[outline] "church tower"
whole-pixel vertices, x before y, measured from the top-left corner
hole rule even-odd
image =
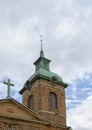
[[[22,94],[22,103],[26,106],[40,115],[42,115],[42,116],[53,124],[56,125],[60,125],[66,127],[66,114],[65,97],[65,89],[67,86],[67,84],[63,82],[62,78],[58,75],[50,71],[49,64],[52,61],[46,58],[45,58],[42,46],[42,43],[41,45],[41,49],[39,58],[34,62],[35,68],[35,73],[28,79],[24,85],[24,87],[20,90],[20,94]]]

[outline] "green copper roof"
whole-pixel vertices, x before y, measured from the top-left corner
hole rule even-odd
[[[43,68],[44,70],[48,70],[49,72],[49,66],[50,60],[42,56],[40,56],[34,63],[34,64],[36,67],[36,71],[40,70],[39,69],[39,68]]]
[[[34,63],[34,64],[36,67],[36,72],[30,77],[29,81],[31,81],[35,79],[35,77],[42,77],[42,78],[50,80],[53,76],[56,77],[58,82],[63,82],[62,78],[56,74],[50,71],[49,67],[49,63],[52,61],[44,57],[44,53],[42,47],[42,43],[41,46],[40,56]]]
[[[48,59],[44,57],[44,52],[42,48],[42,43],[41,46],[40,56],[34,63],[34,64],[36,67],[36,71],[40,70],[39,69],[39,68],[43,68],[44,70],[48,70],[49,72],[49,63],[52,62]]]
[[[43,77],[44,79],[48,79],[49,81],[52,77],[56,77],[57,81],[59,82],[63,82],[62,78],[58,75],[54,73],[49,71],[42,68],[38,69],[38,71],[35,71],[37,72],[33,74],[29,79],[29,81],[32,81],[35,77],[39,76],[37,77]]]
[[[50,60],[44,57],[44,53],[42,49],[42,43],[41,45],[41,49],[39,58],[34,62],[35,67],[36,65],[35,73],[28,79],[24,85],[24,88],[21,90],[20,91],[21,94],[24,90],[25,92],[26,87],[27,88],[29,83],[31,83],[32,84],[36,79],[41,78],[48,80],[51,80],[52,77],[55,77],[57,81],[58,84],[61,84],[65,86],[66,88],[67,86],[67,84],[63,82],[62,78],[58,75],[50,71],[49,67],[49,63],[52,62]]]

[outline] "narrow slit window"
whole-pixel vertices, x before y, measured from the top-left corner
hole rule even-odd
[[[32,94],[29,98],[29,108],[33,110],[34,110],[34,98]]]
[[[50,103],[50,109],[57,109],[57,95],[55,93],[51,92],[50,91],[49,98],[50,102],[49,100]]]

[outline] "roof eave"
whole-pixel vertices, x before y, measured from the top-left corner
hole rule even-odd
[[[46,60],[48,63],[52,61],[44,57],[40,57],[32,64],[36,65],[37,61],[38,62],[42,59]]]
[[[38,78],[42,78],[47,80],[50,81],[51,79],[49,77],[39,74],[37,75],[36,76],[32,78],[30,82],[31,82],[31,84],[37,80]],[[62,82],[58,81],[57,83],[64,86],[65,89],[68,85],[67,83]],[[21,95],[27,88],[27,87],[23,87],[19,92]]]

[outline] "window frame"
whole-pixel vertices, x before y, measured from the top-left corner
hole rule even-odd
[[[57,94],[53,92],[50,92],[49,95],[49,106],[50,110],[56,110],[57,108]],[[53,103],[54,103],[54,104],[53,105]]]
[[[28,107],[32,110],[34,110],[34,96],[32,95],[30,95],[28,101]]]

